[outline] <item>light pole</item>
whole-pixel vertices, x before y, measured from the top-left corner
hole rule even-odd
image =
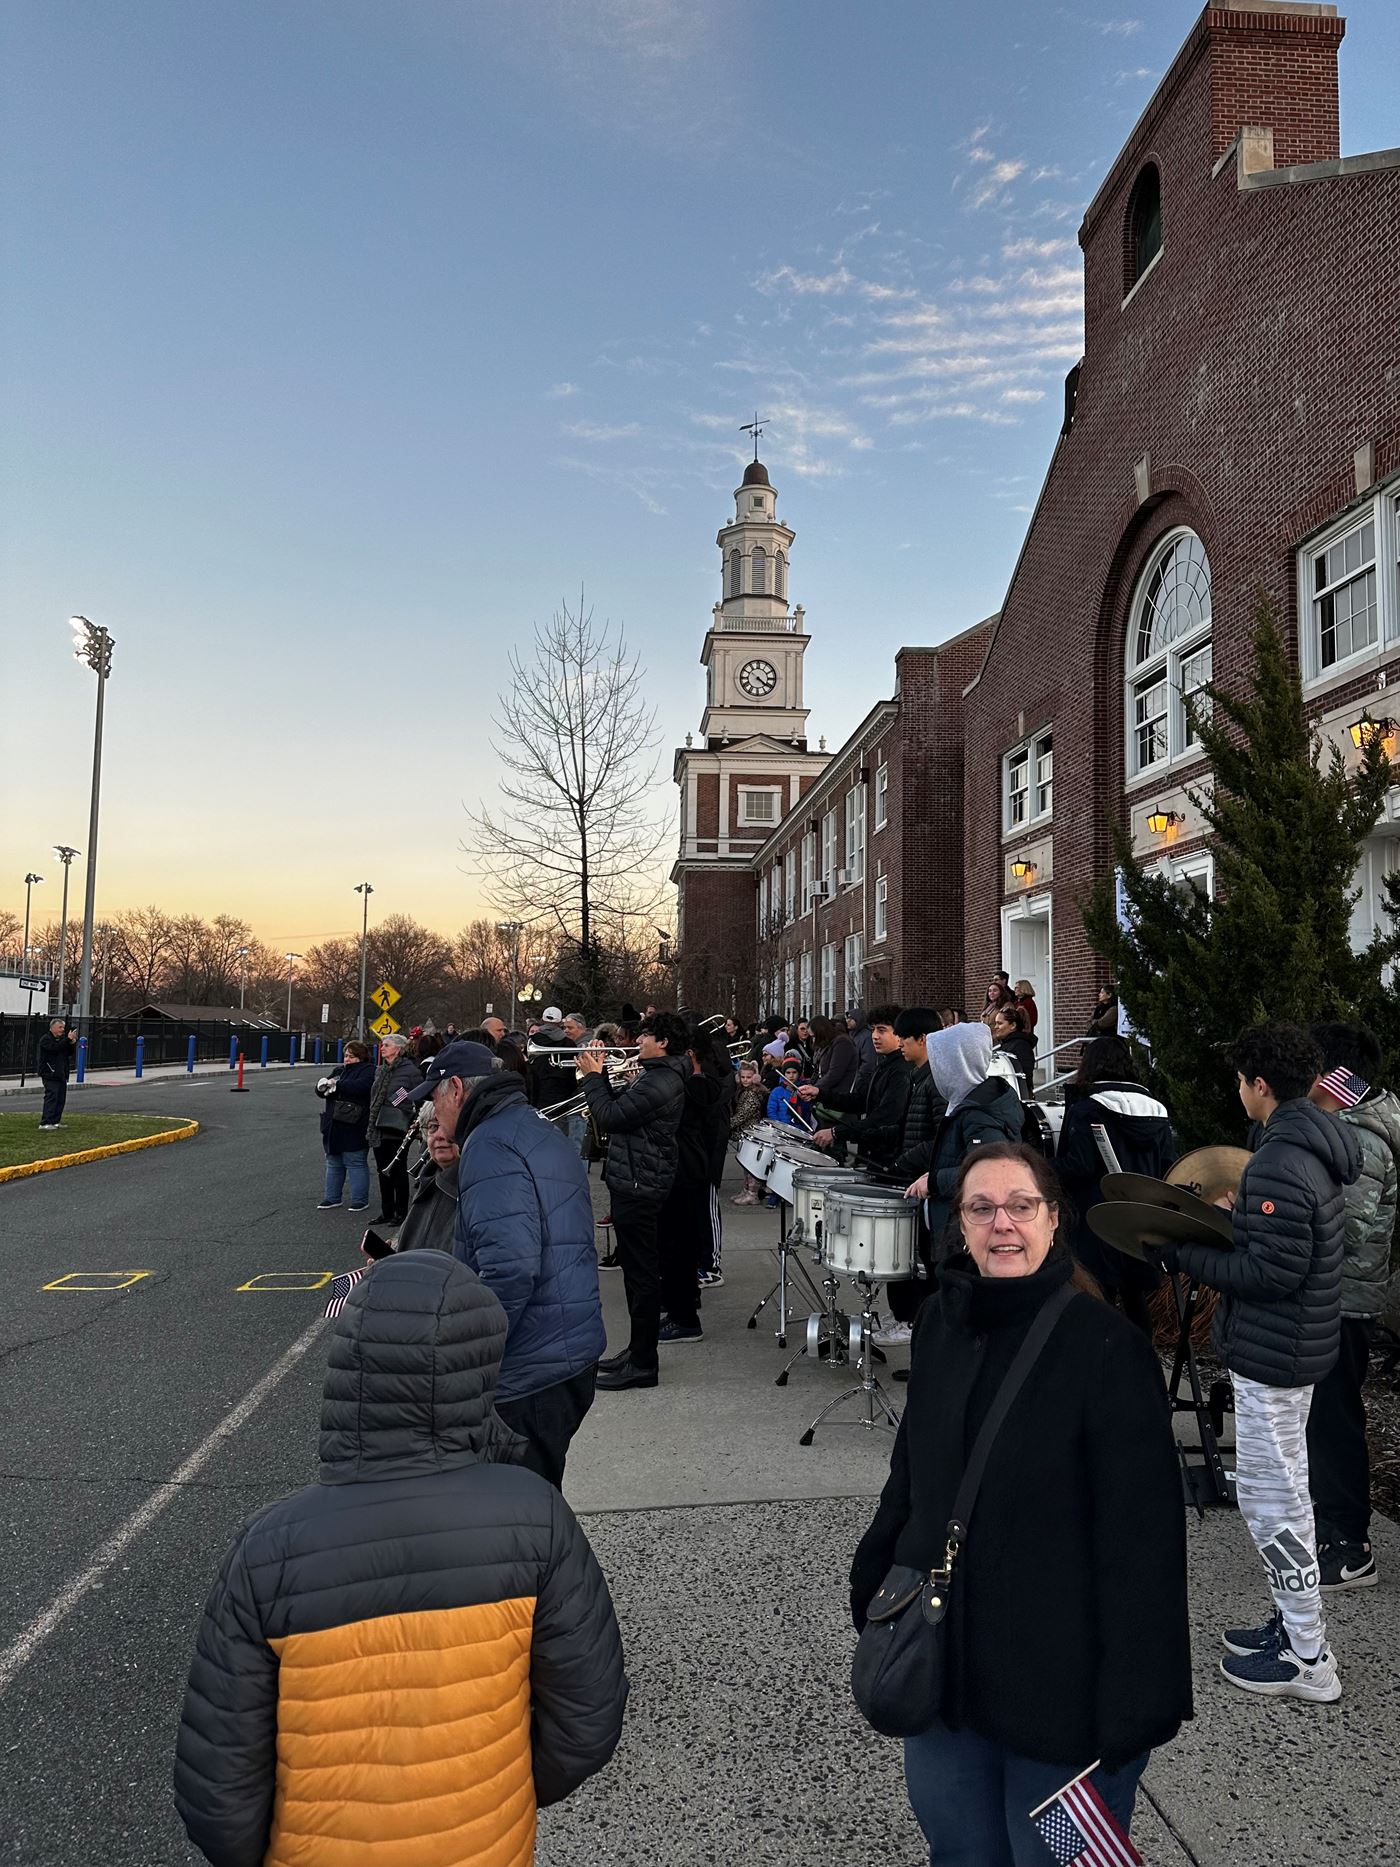
[[[44,878],[37,873],[29,872],[25,876],[26,900],[21,971],[27,973],[29,958],[30,912],[31,908],[32,886],[42,885]]]
[[[64,869],[61,912],[60,967],[58,998],[58,1008],[66,1017],[68,1009],[66,994],[67,927],[68,913],[69,875],[72,859],[80,852],[71,846],[54,846],[54,852],[62,861]]]
[[[294,963],[302,957],[299,953],[289,952],[285,956],[288,966],[287,1014],[286,1028],[290,1033],[291,1027],[292,994],[294,971]]]
[[[518,921],[508,921],[496,924],[498,934],[509,937],[511,944],[511,985],[510,1000],[513,1020],[516,1015],[518,984],[518,939],[524,924]],[[513,1022],[511,1028],[515,1028]]]
[[[241,1013],[244,1009],[245,1003],[247,964],[247,957],[250,949],[246,946],[237,949],[237,956],[240,960],[240,996],[239,1007]]]
[[[360,949],[360,975],[357,1035],[363,1041],[366,1035],[366,1000],[367,932],[369,897],[375,891],[368,881],[355,885],[355,891],[363,895],[362,935]]]
[[[86,877],[86,893],[78,1013],[80,1024],[86,1026],[90,1012],[91,981],[102,738],[105,688],[110,672],[114,639],[106,629],[76,615],[72,620],[75,658],[86,663],[97,675],[98,681]]]

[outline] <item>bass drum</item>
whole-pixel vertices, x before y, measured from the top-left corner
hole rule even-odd
[[[831,1187],[826,1196],[820,1252],[824,1267],[843,1276],[864,1276],[873,1283],[909,1280],[917,1274],[918,1203],[907,1199],[900,1189],[859,1182],[851,1187]]]

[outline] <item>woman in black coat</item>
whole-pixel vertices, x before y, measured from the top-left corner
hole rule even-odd
[[[1016,1071],[1020,1096],[1023,1101],[1030,1100],[1036,1061],[1036,1041],[1030,1034],[1028,1017],[1023,1007],[1015,1002],[998,1007],[992,1016],[990,1027],[994,1053],[1009,1057]]]
[[[320,1124],[326,1163],[324,1195],[317,1209],[339,1207],[348,1170],[351,1212],[365,1211],[369,1203],[368,1152],[367,1134],[370,1102],[376,1074],[368,1044],[355,1039],[345,1045],[344,1065],[317,1083],[317,1093],[325,1099]]]
[[[1121,1171],[1163,1180],[1176,1156],[1176,1145],[1167,1108],[1134,1079],[1132,1052],[1122,1037],[1095,1037],[1084,1046],[1078,1072],[1066,1089],[1064,1117],[1056,1151],[1056,1170],[1071,1207],[1070,1245],[1075,1255],[1139,1329],[1153,1333],[1146,1297],[1162,1282],[1162,1271],[1102,1243],[1088,1226],[1088,1213],[1101,1199],[1101,1180],[1110,1169],[1093,1131],[1100,1126]]]
[[[994,1443],[952,1580],[941,1713],[930,1729],[904,1741],[909,1798],[938,1867],[1027,1867],[1047,1859],[1028,1812],[1093,1763],[1095,1786],[1125,1830],[1149,1751],[1169,1741],[1192,1713],[1182,1486],[1160,1370],[1147,1342],[1096,1295],[1083,1288],[1061,1315]],[[914,1336],[908,1402],[878,1510],[856,1553],[851,1576],[852,1612],[858,1630],[890,1566],[941,1567],[954,1496],[977,1431],[1039,1307],[1077,1274],[1071,1253],[1057,1234],[1061,1201],[1053,1169],[1021,1144],[988,1144],[968,1154],[953,1202],[966,1248],[940,1268],[936,1292],[922,1307]]]

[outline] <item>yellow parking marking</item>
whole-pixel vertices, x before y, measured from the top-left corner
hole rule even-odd
[[[296,1291],[315,1291],[323,1288],[333,1280],[334,1271],[276,1271],[259,1274],[244,1284],[236,1288],[238,1292]]]
[[[72,1290],[81,1291],[100,1291],[126,1289],[155,1273],[148,1270],[114,1270],[110,1271],[73,1271],[41,1287],[46,1291]]]

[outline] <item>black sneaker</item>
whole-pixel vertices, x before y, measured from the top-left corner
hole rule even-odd
[[[658,1339],[660,1343],[687,1343],[700,1342],[704,1340],[703,1328],[699,1325],[683,1325],[667,1320],[660,1329]]]
[[[598,1391],[620,1391],[635,1388],[656,1388],[660,1379],[656,1368],[643,1369],[634,1365],[628,1357],[624,1357],[619,1366],[601,1370],[597,1378],[596,1387]]]
[[[1340,1542],[1323,1546],[1319,1551],[1320,1587],[1323,1592],[1335,1592],[1378,1585],[1379,1577],[1371,1545],[1367,1542]]]
[[[627,1352],[623,1352],[613,1356],[600,1359],[597,1366],[599,1372],[612,1372],[621,1367],[629,1358]]]
[[[1243,1657],[1264,1652],[1282,1644],[1286,1638],[1281,1613],[1276,1608],[1269,1620],[1261,1626],[1250,1629],[1244,1628],[1228,1630],[1222,1635],[1222,1643],[1229,1652]]]
[[[367,1211],[370,1203],[367,1201],[357,1205],[351,1204],[348,1209],[351,1213],[358,1213]]]
[[[317,1210],[324,1210],[339,1209],[340,1201],[323,1201],[317,1204]]]
[[[598,1269],[603,1270],[621,1270],[621,1263],[618,1254],[613,1250],[598,1259]]]

